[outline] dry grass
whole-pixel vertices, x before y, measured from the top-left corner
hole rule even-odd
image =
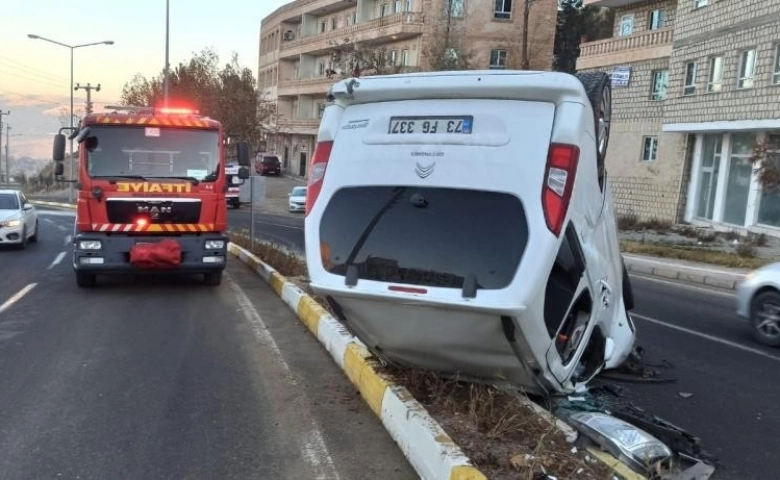
[[[267,264],[272,266],[282,275],[286,277],[302,277],[306,278],[308,273],[305,260],[290,252],[279,245],[272,243],[263,243],[255,242],[254,248],[250,248],[251,244],[249,236],[241,233],[229,233],[230,241],[250,251]]]
[[[704,247],[663,244],[659,243],[644,243],[633,241],[621,241],[621,251],[628,253],[633,253],[705,263],[734,268],[741,268],[754,269],[772,262],[769,260],[755,257],[755,250],[752,246],[738,247],[736,253],[726,252]]]
[[[520,393],[511,394],[488,385],[443,378],[431,372],[417,369],[393,367],[381,367],[383,372],[394,378],[397,383],[405,386],[464,451],[472,461],[488,478],[497,480],[520,479],[531,480],[550,475],[560,479],[612,479],[612,473],[607,466],[588,456],[586,452],[574,448],[554,425],[519,400]]]

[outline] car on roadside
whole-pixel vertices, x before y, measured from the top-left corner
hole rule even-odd
[[[751,327],[754,339],[761,344],[774,347],[780,347],[780,262],[775,262],[748,272],[743,281],[738,285],[736,299],[737,306],[736,311],[739,316],[748,320]]]
[[[611,120],[611,82],[604,72],[571,74],[533,71],[456,71],[383,75],[340,80],[331,86],[309,172],[305,225],[306,261],[313,291],[325,298],[334,312],[383,361],[489,382],[505,382],[541,394],[571,392],[604,369],[620,366],[634,349],[636,333],[628,312],[633,306],[630,283],[620,253],[616,220],[605,163]]]
[[[2,189],[0,193],[0,245],[14,245],[24,249],[28,243],[37,241],[39,232],[37,210],[21,191],[8,189]]]
[[[303,186],[295,186],[288,195],[288,207],[290,212],[304,212],[305,210],[306,203],[307,187]]]
[[[273,175],[277,176],[281,175],[281,160],[277,155],[261,154],[255,162],[255,169],[258,174],[263,175]]]

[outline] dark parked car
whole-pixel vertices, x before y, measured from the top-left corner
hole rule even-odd
[[[255,169],[258,174],[263,175],[277,175],[277,176],[281,174],[281,163],[279,157],[275,155],[262,155],[255,163]]]

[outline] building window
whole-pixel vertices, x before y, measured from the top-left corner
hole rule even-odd
[[[628,14],[621,17],[620,25],[619,36],[627,36],[632,34],[633,30],[634,14]]]
[[[459,55],[459,51],[454,48],[447,48],[444,53],[445,66],[450,70],[454,70],[458,65]]]
[[[323,62],[319,62],[318,67],[320,77],[325,75],[325,63]]]
[[[644,136],[643,139],[642,158],[641,156],[642,161],[655,161],[657,157],[658,140],[657,136]]]
[[[408,64],[408,50],[404,49],[401,53],[401,66],[407,66]]]
[[[379,17],[383,17],[386,16],[387,12],[387,4],[381,4],[380,7],[379,13]]]
[[[336,30],[338,25],[338,21],[335,17],[331,19],[331,30]]]
[[[739,226],[744,226],[746,218],[748,199],[752,174],[752,164],[750,160],[753,150],[755,134],[751,133],[731,133],[731,145],[727,175],[723,214],[723,222]]]
[[[693,4],[694,9],[696,8],[700,8],[708,5],[709,1],[707,0],[693,0]]]
[[[389,56],[388,63],[391,67],[392,66],[396,65],[397,59],[397,51],[395,50],[391,50]]]
[[[497,49],[495,50],[491,50],[490,56],[490,60],[489,69],[506,69],[507,50],[501,50]]]
[[[652,86],[650,98],[652,100],[664,100],[666,96],[668,84],[668,70],[661,70],[659,71],[653,71],[652,76]]]
[[[320,33],[324,33],[326,30],[326,21],[322,20],[320,24]]]
[[[326,105],[325,103],[321,102],[320,101],[317,105],[317,118],[321,119],[323,115]]]
[[[511,19],[512,4],[512,0],[495,0],[494,15],[494,19]]]
[[[756,57],[757,53],[755,49],[743,51],[740,57],[740,63],[737,89],[748,89],[754,87],[754,77],[756,65]]]
[[[463,0],[446,0],[450,3],[447,4],[448,12],[448,16],[451,18],[459,18],[463,17],[463,13],[464,9]]]
[[[776,47],[774,54],[774,64],[772,80],[772,84],[776,85],[780,84],[780,43]]]
[[[758,224],[776,227],[780,227],[780,192],[776,191],[763,191],[762,189],[761,193],[757,219]],[[780,132],[767,133],[766,139],[770,149],[766,159],[762,160],[772,162],[775,168],[780,167]]]
[[[412,10],[413,4],[413,0],[406,0],[405,3],[405,11],[407,12],[411,12]]]
[[[697,201],[697,209],[696,216],[701,219],[712,220],[720,167],[723,136],[719,135],[710,134],[703,137],[703,143],[700,176],[700,183]]]
[[[652,30],[663,28],[665,25],[665,10],[654,10],[650,12],[649,23],[649,29]]]
[[[355,10],[352,15],[352,25],[357,24],[357,14]]]
[[[722,89],[723,74],[724,58],[721,56],[709,58],[709,72],[707,88],[707,92],[713,93],[714,92],[720,92]]]
[[[695,94],[696,90],[696,70],[697,70],[695,62],[687,62],[685,69],[685,74],[683,91],[683,95],[691,95]]]
[[[401,13],[402,11],[402,0],[394,0],[393,7],[393,13]]]

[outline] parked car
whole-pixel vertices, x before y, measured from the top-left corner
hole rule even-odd
[[[737,314],[741,317],[748,319],[755,339],[762,344],[775,347],[780,347],[780,262],[776,262],[754,270],[748,273],[737,289]]]
[[[275,155],[261,155],[255,162],[255,169],[258,174],[263,175],[274,175],[278,176],[281,175],[281,162],[279,157]]]
[[[297,186],[292,189],[291,194],[288,194],[289,200],[288,198],[289,212],[305,212],[307,186]]]
[[[391,363],[421,367],[467,378],[509,382],[537,393],[570,392],[605,368],[618,367],[630,355],[635,342],[635,329],[627,310],[632,308],[631,286],[620,254],[615,215],[604,162],[611,118],[611,91],[609,75],[599,72],[574,75],[556,72],[512,71],[458,71],[402,74],[345,79],[331,86],[309,172],[305,225],[306,256],[312,289],[323,297],[375,355]]]
[[[23,249],[27,246],[28,242],[36,242],[38,238],[38,224],[37,211],[21,191],[13,190],[0,190],[0,245],[16,245]]]

